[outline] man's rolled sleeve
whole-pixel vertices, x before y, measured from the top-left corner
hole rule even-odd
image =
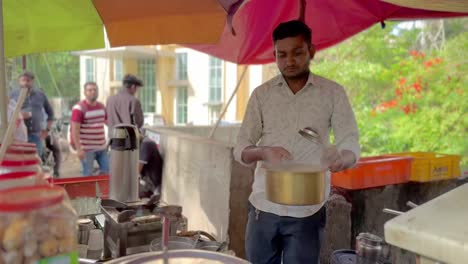
[[[331,124],[333,129],[338,150],[348,150],[354,153],[355,157],[355,161],[354,166],[360,158],[359,134],[357,125],[353,111],[343,87],[339,86],[336,90],[334,97],[334,108],[331,120]]]
[[[139,100],[137,99],[135,99],[134,105],[135,103],[134,115],[134,120],[136,124],[135,125],[139,128],[143,127],[144,123],[144,113],[143,113],[141,104]]]
[[[260,107],[256,92],[254,91],[249,101],[243,121],[238,136],[237,143],[235,147],[233,152],[235,160],[247,167],[253,167],[257,164],[254,162],[250,164],[245,163],[242,159],[242,153],[245,148],[256,145],[260,138],[262,133],[262,119]]]
[[[54,121],[54,111],[48,99],[44,93],[43,95],[44,99],[44,103],[43,107],[47,115],[47,121]]]
[[[147,164],[149,162],[152,152],[151,143],[144,140],[140,146],[140,151],[139,162],[143,164]]]

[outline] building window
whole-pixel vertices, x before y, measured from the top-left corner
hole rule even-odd
[[[222,61],[219,59],[214,57],[210,57],[209,62],[209,101],[211,103],[222,103],[222,99],[221,101],[222,95]]]
[[[187,72],[187,53],[176,53],[176,76],[177,80],[186,80],[188,79]]]
[[[123,63],[122,59],[115,59],[114,62],[114,81],[122,81],[123,75]]]
[[[179,124],[186,124],[187,122],[187,118],[188,98],[188,90],[186,86],[179,86],[181,87],[177,87],[176,108],[176,123]]]
[[[222,105],[213,105],[209,106],[209,123],[212,124],[216,123],[220,115],[221,111]]]
[[[95,70],[94,59],[92,58],[87,58],[85,59],[86,75],[86,82],[95,82]]]
[[[139,93],[139,98],[141,102],[144,113],[156,113],[156,96],[157,92],[156,81],[156,70],[155,59],[139,59],[137,63],[138,69],[138,75],[142,80],[144,84]]]

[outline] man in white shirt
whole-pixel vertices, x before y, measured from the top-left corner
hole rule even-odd
[[[302,128],[311,127],[324,142],[329,142],[331,128],[333,131],[337,144],[335,152],[327,153],[329,171],[334,172],[340,171],[353,166],[359,158],[360,148],[358,141],[358,131],[354,115],[343,87],[332,81],[311,73],[308,66],[316,51],[311,41],[311,29],[302,22],[294,20],[280,24],[273,32],[276,62],[281,74],[255,89],[250,99],[234,151],[235,159],[246,166],[256,166],[254,182],[249,200],[251,204],[246,231],[246,245],[247,259],[254,264],[264,263],[273,264],[305,263],[310,264],[319,263],[319,256],[321,240],[326,221],[326,210],[324,204],[305,206],[286,206],[267,201],[265,193],[265,169],[261,167],[263,162],[274,164],[287,160],[303,164],[320,164],[323,147],[302,137],[298,132]],[[326,172],[326,199],[330,191],[330,172]]]

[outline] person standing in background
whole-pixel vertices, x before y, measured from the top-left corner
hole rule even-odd
[[[60,168],[62,159],[62,155],[60,147],[59,138],[54,132],[54,130],[51,130],[46,137],[44,141],[45,143],[45,147],[51,151],[53,156],[54,161],[53,170],[53,177],[55,178],[59,178],[60,176]],[[45,129],[47,125],[47,120],[48,116],[44,108],[43,110],[44,120],[43,124],[43,128]],[[43,163],[44,163],[47,158],[45,155],[42,155]],[[46,150],[44,153],[44,150],[42,154],[46,154]]]
[[[143,86],[142,81],[135,76],[130,74],[124,75],[123,83],[123,87],[121,91],[115,95],[109,97],[106,104],[108,117],[107,123],[109,130],[109,138],[111,137],[113,128],[115,125],[124,124],[130,124],[134,125],[139,129],[143,127],[144,121],[144,117],[142,107],[140,102],[135,96],[139,88]]]
[[[54,112],[50,104],[46,95],[40,89],[34,88],[34,81],[35,77],[33,73],[29,71],[25,71],[18,77],[18,83],[20,88],[14,90],[9,94],[9,98],[18,101],[20,89],[24,88],[28,89],[27,96],[23,104],[21,112],[28,134],[28,142],[35,144],[39,155],[42,155],[43,141],[47,136],[54,119]],[[43,119],[44,121],[43,108],[47,114],[46,125],[43,129]]]
[[[88,176],[93,175],[94,161],[96,160],[99,166],[100,174],[109,174],[109,161],[105,131],[106,118],[107,118],[105,105],[97,101],[98,95],[98,85],[94,82],[88,82],[84,84],[84,91],[85,99],[79,102],[73,107],[71,121],[71,146],[76,149],[77,153],[82,165],[82,176]]]

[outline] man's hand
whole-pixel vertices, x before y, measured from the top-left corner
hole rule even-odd
[[[288,160],[292,160],[292,156],[287,150],[282,147],[262,147],[262,159],[263,161],[272,165],[277,164],[283,161]]]
[[[32,117],[32,113],[30,112],[21,112],[21,114],[23,118],[24,119],[28,119]]]
[[[40,137],[42,138],[40,139],[45,139],[48,135],[49,134],[48,130],[42,130],[41,133]]]
[[[78,149],[77,152],[77,154],[80,160],[84,160],[86,152],[85,154],[85,151],[82,149]]]
[[[276,164],[284,160],[291,160],[292,156],[287,150],[281,147],[263,147],[251,146],[244,149],[242,153],[242,160],[244,163],[251,164],[258,161],[264,161],[265,163]]]
[[[348,150],[344,150],[338,151],[335,146],[333,146],[324,150],[324,153],[322,154],[321,161],[324,166],[328,167],[331,172],[338,172],[346,169],[350,167],[354,164],[355,160],[355,158],[354,153]]]

